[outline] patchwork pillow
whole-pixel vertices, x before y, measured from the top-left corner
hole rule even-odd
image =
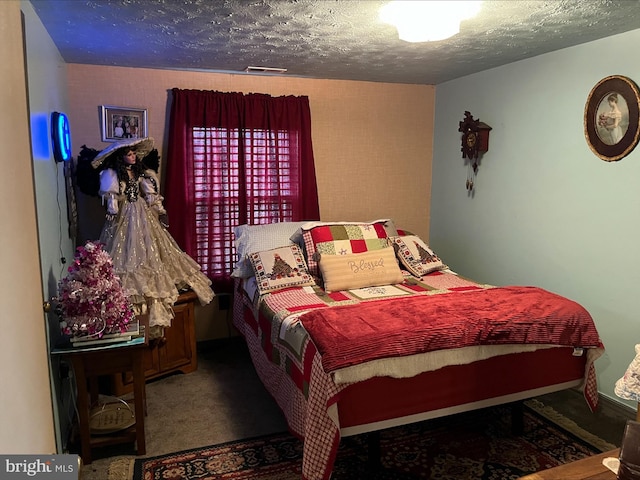
[[[309,230],[313,227],[327,225],[339,225],[362,224],[382,223],[389,237],[400,235],[397,230],[394,222],[390,219],[376,219],[369,221],[332,221],[328,222],[322,221],[313,221],[305,222],[290,238],[291,242],[301,245],[303,244],[302,236],[305,230]]]
[[[393,237],[391,240],[397,256],[403,266],[412,274],[418,277],[421,277],[431,272],[448,268],[436,254],[416,235],[403,236]]]
[[[309,272],[313,275],[320,276],[318,264],[319,255],[344,255],[364,252],[381,249],[389,246],[388,237],[383,221],[371,223],[341,223],[317,225],[307,230],[303,228],[302,235]]]
[[[248,257],[253,269],[257,283],[257,286],[261,295],[266,293],[284,288],[295,286],[299,286],[314,285],[315,283],[306,266],[301,248],[294,244],[265,251],[256,252],[249,254]]]
[[[324,288],[327,292],[401,283],[403,282],[403,276],[397,262],[393,248],[388,247],[360,253],[340,255],[328,254],[320,254],[319,266],[324,282]]]
[[[236,252],[238,256],[238,260],[232,273],[232,277],[247,278],[253,276],[253,271],[250,262],[247,257],[248,253],[263,251],[291,244],[290,238],[300,227],[308,222],[304,221],[302,222],[287,222],[259,225],[251,225],[243,224],[234,228],[235,242]]]

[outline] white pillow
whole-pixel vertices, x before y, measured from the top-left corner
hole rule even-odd
[[[232,274],[233,277],[245,278],[253,277],[254,273],[251,264],[246,255],[250,253],[269,250],[275,248],[292,244],[290,238],[306,221],[299,222],[285,222],[261,225],[240,225],[234,228],[236,252],[238,256],[238,260]]]

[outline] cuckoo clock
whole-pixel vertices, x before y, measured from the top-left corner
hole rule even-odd
[[[470,167],[474,173],[469,172],[466,184],[468,191],[472,191],[474,187],[474,179],[478,169],[478,159],[480,155],[488,150],[490,126],[473,118],[469,111],[465,111],[465,117],[459,124],[459,132],[462,132],[461,147],[462,157],[469,160]]]

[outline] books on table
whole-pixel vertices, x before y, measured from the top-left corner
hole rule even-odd
[[[76,337],[72,337],[70,340],[74,347],[81,347],[93,345],[103,345],[111,343],[124,342],[129,341],[143,334],[143,327],[141,327],[137,319],[129,324],[127,329],[123,332],[114,333],[102,335],[100,338],[98,335],[91,335]]]

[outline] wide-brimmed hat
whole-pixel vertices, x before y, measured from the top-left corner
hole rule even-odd
[[[91,163],[92,167],[96,169],[112,155],[121,149],[129,147],[130,148],[134,148],[137,156],[140,161],[143,158],[153,150],[154,142],[153,138],[149,137],[143,138],[129,138],[114,142],[106,148],[97,154],[93,161]]]

